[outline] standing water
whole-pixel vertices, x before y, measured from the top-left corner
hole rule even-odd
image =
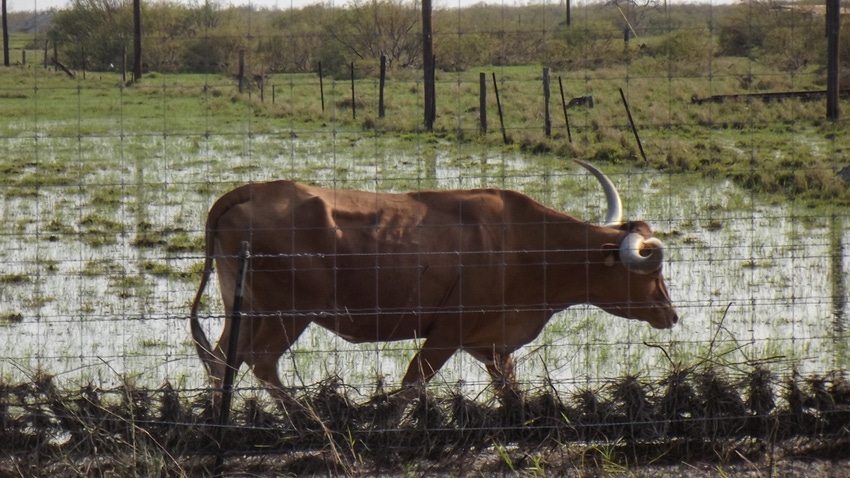
[[[130,158],[87,169],[72,181],[19,194],[5,194],[0,207],[7,229],[0,244],[0,256],[4,261],[0,307],[0,374],[7,380],[23,380],[41,369],[71,383],[95,382],[105,388],[125,381],[154,388],[166,380],[179,387],[205,387],[207,381],[187,331],[188,308],[200,277],[205,212],[217,197],[239,183],[285,178],[337,188],[399,192],[435,188],[505,187],[523,192],[554,208],[596,223],[605,214],[604,197],[596,180],[570,161],[502,153],[482,157],[445,147],[411,152],[390,143],[374,147],[324,150],[320,141],[268,139],[255,139],[252,148],[278,148],[275,155],[219,153],[236,148],[219,138],[161,138],[154,144],[105,143],[105,157],[126,158],[131,150],[145,161]],[[599,164],[621,190],[627,218],[645,220],[666,243],[668,256],[664,274],[672,298],[681,315],[680,325],[670,330],[653,330],[646,324],[614,317],[590,306],[576,306],[556,315],[536,340],[516,353],[517,377],[533,386],[546,378],[565,387],[583,386],[627,375],[662,377],[672,365],[714,364],[740,373],[759,363],[781,374],[796,370],[819,373],[850,367],[847,346],[848,263],[843,245],[850,239],[844,211],[817,211],[792,204],[772,204],[724,180],[714,180]],[[366,394],[381,380],[388,389],[397,386],[418,345],[417,341],[353,345],[318,327],[311,327],[281,361],[282,382],[289,385],[311,384],[334,374]],[[457,353],[435,379],[436,387],[463,387],[475,394],[490,382],[483,366],[466,354]],[[208,336],[217,337],[221,326],[222,304],[215,285],[206,289],[204,320]],[[243,374],[240,386],[254,386],[253,378]]]

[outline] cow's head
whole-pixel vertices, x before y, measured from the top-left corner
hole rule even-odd
[[[577,161],[597,178],[605,191],[609,211],[603,227],[616,231],[616,241],[603,244],[598,264],[602,267],[594,267],[589,273],[588,281],[589,297],[591,303],[614,315],[648,322],[652,327],[661,329],[673,327],[678,322],[678,315],[670,300],[662,275],[662,266],[664,258],[664,246],[661,240],[653,236],[650,226],[643,222],[633,222],[623,223],[621,200],[615,187],[603,173],[588,163]]]

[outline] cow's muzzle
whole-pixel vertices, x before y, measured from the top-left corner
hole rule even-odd
[[[678,313],[676,311],[672,306],[668,306],[668,309],[665,313],[659,314],[659,316],[647,321],[653,328],[660,329],[668,329],[674,327],[678,323],[679,319]]]

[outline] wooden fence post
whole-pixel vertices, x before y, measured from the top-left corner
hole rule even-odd
[[[839,54],[840,46],[839,35],[841,23],[840,0],[826,0],[827,48],[827,110],[826,115],[829,120],[836,121],[840,118],[839,98],[840,94],[839,76],[840,62]]]
[[[482,71],[479,75],[479,108],[480,130],[481,135],[486,135],[488,127],[487,122],[486,86],[486,74]]]
[[[627,101],[622,88],[619,89],[619,90],[623,103],[624,104],[631,127],[642,157],[645,162],[647,159],[632,116],[629,105]]]
[[[548,67],[544,67],[543,72],[544,105],[544,130],[546,137],[551,137],[551,127],[550,104],[550,71]]]
[[[241,95],[244,91],[244,50],[239,50],[238,77],[238,90]]]
[[[494,84],[494,90],[496,98],[497,106],[500,122],[502,135],[504,144],[509,144],[508,138],[506,134],[503,115],[497,83],[495,72],[493,72],[492,76]]]
[[[350,65],[351,89],[351,100],[352,114],[352,118],[356,120],[356,107],[355,94],[354,62],[351,62]]]
[[[321,106],[322,112],[326,111],[325,110],[324,92],[323,85],[323,78],[322,65],[321,60],[318,64],[318,68],[320,88]]]
[[[560,76],[558,78],[560,92],[561,100],[565,122],[568,136],[568,142],[572,143],[571,131],[568,117],[567,108],[563,87],[562,80]]]
[[[384,94],[385,83],[386,77],[386,56],[381,54],[380,63],[380,69],[379,92],[379,100],[378,117],[382,119],[385,115]]]

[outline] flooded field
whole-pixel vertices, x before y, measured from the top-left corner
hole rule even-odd
[[[286,178],[332,187],[399,192],[435,188],[503,187],[522,191],[552,207],[594,222],[604,217],[604,197],[596,181],[569,160],[512,153],[475,154],[454,143],[403,146],[390,139],[340,135],[239,137],[164,137],[20,139],[19,147],[31,150],[33,161],[6,172],[0,211],[5,227],[0,236],[0,256],[5,264],[0,277],[0,377],[17,382],[43,369],[61,382],[110,386],[123,382],[154,388],[168,379],[176,388],[202,388],[207,382],[188,333],[188,309],[200,276],[204,214],[217,197],[238,183]],[[517,353],[518,377],[534,386],[547,378],[559,386],[573,389],[628,375],[662,377],[672,364],[714,363],[732,375],[762,363],[778,373],[819,373],[850,368],[847,325],[848,313],[850,219],[845,209],[813,209],[756,196],[725,181],[645,170],[635,166],[600,164],[622,193],[627,218],[648,221],[668,247],[667,285],[683,319],[673,330],[657,331],[645,324],[617,318],[592,307],[574,307],[555,316],[538,339]],[[311,327],[280,362],[284,384],[311,384],[334,374],[366,394],[381,380],[386,388],[396,387],[417,346],[415,342],[352,345],[319,327]],[[456,354],[435,380],[436,388],[460,389],[473,395],[485,390],[488,379],[483,366],[466,354]],[[222,310],[215,285],[206,290],[207,335],[217,338]],[[254,387],[253,377],[243,375],[239,386]]]

